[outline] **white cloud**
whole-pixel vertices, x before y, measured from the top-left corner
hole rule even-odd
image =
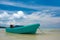
[[[35,12],[29,15],[25,15],[28,17],[25,19],[23,19],[25,20],[20,23],[25,25],[28,24],[36,23],[40,23],[41,25],[41,27],[54,27],[54,26],[58,27],[57,23],[58,25],[60,22],[60,17],[51,17],[55,15],[53,14],[53,15],[49,13],[50,14],[45,14],[41,12],[36,12],[35,14]],[[52,13],[54,12],[50,12]],[[45,11],[45,13],[46,13],[46,12]],[[42,13],[42,14],[41,15],[41,13]]]
[[[17,13],[13,13],[10,18],[11,19],[18,18],[25,17],[24,14],[24,12],[22,11],[17,11]]]
[[[19,15],[15,13],[14,15],[13,13],[13,17],[16,18],[20,18],[20,15]]]
[[[60,23],[60,17],[52,17],[53,15],[49,14],[47,15],[47,14],[36,15],[35,17],[36,20],[38,20],[40,23],[42,27],[50,27],[50,26],[54,26],[55,25],[57,27],[59,26],[57,24]],[[38,13],[37,13],[38,14]],[[32,17],[32,16],[31,17]],[[37,18],[37,19],[36,18]]]
[[[20,17],[23,16],[24,16],[24,12],[22,11],[18,11],[17,13]]]
[[[55,12],[50,12],[46,11],[46,9],[43,13],[43,11],[37,12],[33,12],[33,13],[29,15],[25,15],[23,11],[16,11],[18,12],[11,15],[6,12],[5,12],[2,14],[0,14],[0,18],[1,18],[4,19],[2,18],[6,19],[7,16],[7,19],[10,20],[5,24],[9,24],[7,25],[12,24],[17,24],[24,25],[36,23],[40,23],[41,25],[41,27],[48,27],[53,26],[57,26],[59,25],[56,25],[60,23],[60,17],[51,17],[55,15],[53,14],[54,15],[50,14]],[[23,20],[20,20],[20,22],[14,19],[18,18],[16,19],[18,19],[22,18],[20,17],[23,17]],[[8,19],[8,18],[12,18],[10,19]],[[49,14],[46,13],[48,12]],[[3,21],[2,23],[4,23]],[[1,20],[2,19],[0,19],[0,20]],[[0,21],[0,23],[1,23],[1,22]]]
[[[26,18],[26,17],[23,11],[17,11],[17,13],[9,14],[5,11],[2,11],[4,12],[0,14],[0,21],[9,21],[5,24],[11,24],[9,23],[13,24],[17,24],[16,23],[15,19],[20,19],[21,17]],[[4,25],[4,22],[3,23]]]
[[[10,15],[5,11],[1,14],[0,15],[0,19],[4,19],[9,17]]]
[[[2,18],[1,14],[0,17],[1,18]]]
[[[14,13],[10,15],[10,13],[9,15],[6,11],[2,11],[4,12],[0,14],[0,19],[5,19],[3,18],[11,19],[18,18],[25,17],[25,15],[23,11],[17,11],[17,13]]]

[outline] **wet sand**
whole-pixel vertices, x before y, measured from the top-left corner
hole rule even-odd
[[[0,40],[60,40],[60,30],[55,31],[57,30],[49,31],[50,32],[46,31],[41,32],[38,30],[36,34],[20,34],[8,33],[5,32],[5,29],[1,30],[3,29],[0,29]]]

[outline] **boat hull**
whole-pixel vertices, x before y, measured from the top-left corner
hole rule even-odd
[[[19,27],[13,28],[6,28],[6,32],[16,33],[25,34],[35,34],[37,30],[38,27],[39,29],[40,24],[30,24],[32,25],[27,25],[23,27]]]

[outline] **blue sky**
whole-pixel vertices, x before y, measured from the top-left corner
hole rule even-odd
[[[0,22],[1,26],[9,25],[12,24],[16,24],[25,25],[35,23],[40,23],[42,28],[60,28],[60,0],[28,0],[30,1],[26,0],[0,0]]]

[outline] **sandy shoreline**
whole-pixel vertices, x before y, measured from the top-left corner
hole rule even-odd
[[[4,30],[0,30],[0,40],[60,40],[60,31],[58,31],[46,32],[43,33],[38,30],[36,34],[18,34],[10,33],[6,33]]]

